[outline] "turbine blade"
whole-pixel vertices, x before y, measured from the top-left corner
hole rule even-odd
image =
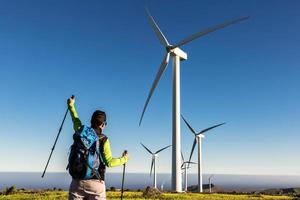
[[[215,26],[209,28],[203,31],[198,32],[185,39],[181,41],[177,44],[171,47],[174,48],[175,48],[183,45],[189,42],[207,34],[215,31],[219,29],[221,29],[233,24],[236,23],[240,22],[249,18],[249,16],[245,17],[238,18],[230,21],[227,21],[221,24],[219,24]]]
[[[198,163],[192,162],[186,162],[189,164],[196,164]]]
[[[226,123],[222,123],[217,125],[216,125],[205,129],[198,133],[197,135],[202,134],[210,130],[225,124]]]
[[[198,164],[194,162],[184,161],[186,162],[183,162],[182,166],[181,164],[182,168],[185,164]]]
[[[181,168],[182,169],[186,168],[184,167],[185,163],[186,162],[182,163]]]
[[[186,164],[189,162],[183,162],[181,165],[181,169],[182,169],[186,168]]]
[[[141,143],[140,144],[152,155],[153,154],[146,146]]]
[[[171,146],[173,145],[168,145],[170,146],[167,146],[161,149],[154,153],[157,154],[162,151],[166,149]]]
[[[152,157],[152,160],[150,172],[150,177],[151,177],[154,164],[154,159]]]
[[[189,156],[189,161],[187,162],[191,162],[192,155],[196,145],[197,140],[196,142],[196,136],[194,139],[193,145],[191,151],[190,158]],[[189,168],[189,165],[188,166]]]
[[[149,21],[151,25],[154,30],[154,31],[161,43],[162,44],[166,47],[169,46],[170,46],[170,45],[166,38],[162,32],[152,16],[151,15],[148,9],[146,9],[147,16]]]
[[[196,132],[194,130],[186,120],[183,116],[182,114],[181,116],[185,123],[192,132],[196,135]]]
[[[143,110],[140,120],[139,125],[141,125],[142,120],[148,104],[153,93],[160,79],[168,64],[169,59],[170,55],[171,54],[167,53],[166,54],[160,66],[159,71],[158,71],[156,76],[149,93],[143,109]]]
[[[181,152],[181,156],[183,164],[185,162],[184,157],[182,151]]]

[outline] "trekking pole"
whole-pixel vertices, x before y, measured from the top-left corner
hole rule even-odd
[[[124,187],[124,183],[125,171],[126,164],[123,164],[123,172],[122,179],[121,194],[121,200],[123,200]],[[124,154],[127,154],[127,150],[126,151],[125,149]]]
[[[50,160],[53,152],[55,148],[56,144],[60,134],[65,120],[69,110],[68,111],[68,107],[66,111],[60,127],[57,135],[53,146],[51,150],[51,152],[46,165],[42,175],[41,177],[43,178],[45,174]],[[73,99],[76,97],[73,95],[70,97]]]

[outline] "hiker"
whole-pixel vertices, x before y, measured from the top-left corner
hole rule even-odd
[[[84,199],[93,200],[99,200],[97,199],[106,200],[105,174],[105,168],[119,166],[125,164],[128,160],[129,155],[125,150],[121,158],[113,158],[112,155],[109,141],[106,135],[103,134],[103,131],[107,124],[106,119],[106,113],[97,109],[93,114],[91,118],[91,127],[83,126],[79,118],[74,105],[75,101],[75,97],[70,97],[67,102],[69,111],[72,118],[74,131],[75,133],[73,139],[77,133],[84,130],[82,129],[91,130],[97,134],[97,141],[99,141],[100,162],[98,170],[91,169],[92,173],[92,177],[87,179],[86,177],[82,178],[76,178],[82,176],[70,173],[72,176],[72,181],[70,185],[69,192],[69,200],[86,200]],[[70,167],[70,157],[69,158],[69,163],[68,167]],[[89,165],[86,169],[87,170],[91,168]],[[71,151],[70,155],[72,154],[72,147]],[[75,144],[75,138],[74,143],[72,146]]]

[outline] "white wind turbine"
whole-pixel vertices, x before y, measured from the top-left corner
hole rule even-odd
[[[215,175],[210,175],[208,179],[209,185],[209,193],[213,192],[212,191],[212,179],[214,176]]]
[[[166,49],[166,53],[163,59],[159,69],[153,83],[147,98],[140,118],[139,125],[141,125],[142,120],[147,107],[153,93],[162,75],[166,69],[171,55],[173,58],[173,85],[172,120],[172,182],[172,190],[178,192],[182,192],[181,166],[180,155],[181,150],[180,127],[180,60],[187,60],[187,54],[178,47],[180,47],[198,38],[207,34],[226,27],[232,24],[248,19],[250,17],[245,17],[239,18],[214,26],[203,31],[198,32],[190,36],[185,39],[174,45],[170,44],[149,12],[147,10],[147,15],[151,25],[155,32],[160,42],[164,47]]]
[[[181,151],[182,160],[183,164],[182,162],[181,169],[183,170],[184,174],[184,191],[187,191],[188,184],[187,181],[188,183],[188,178],[187,169],[191,168],[190,167],[189,164],[198,164],[194,162],[186,161],[185,162],[184,157]]]
[[[214,126],[207,128],[203,130],[198,133],[197,134],[194,130],[182,115],[181,116],[182,118],[188,127],[194,135],[195,136],[191,152],[189,159],[189,161],[190,161],[194,150],[197,142],[198,146],[198,192],[203,192],[202,171],[202,138],[204,138],[204,133],[208,131],[224,124],[226,123],[224,123],[218,124]]]
[[[166,149],[172,145],[170,145],[165,147],[159,150],[154,153],[141,143],[141,144],[146,150],[147,151],[152,155],[152,159],[150,173],[150,178],[152,174],[152,169],[154,172],[153,183],[153,187],[156,188],[157,188],[157,177],[156,164],[156,160],[158,156],[158,153]]]

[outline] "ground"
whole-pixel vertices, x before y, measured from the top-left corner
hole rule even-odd
[[[205,200],[244,200],[248,199],[253,200],[259,200],[264,199],[268,200],[291,199],[296,199],[296,198],[285,196],[280,196],[258,195],[248,195],[226,194],[201,194],[189,193],[187,194],[163,193],[161,197],[156,199],[174,200],[172,199],[179,200]],[[23,192],[17,192],[16,194],[8,195],[0,195],[0,200],[34,200],[32,199],[39,200],[67,200],[67,191],[55,191],[35,192],[25,191]],[[127,190],[124,194],[124,200],[129,199],[141,200],[145,198],[142,197],[142,192],[127,192]],[[120,192],[107,192],[107,200],[116,200],[120,199]]]

